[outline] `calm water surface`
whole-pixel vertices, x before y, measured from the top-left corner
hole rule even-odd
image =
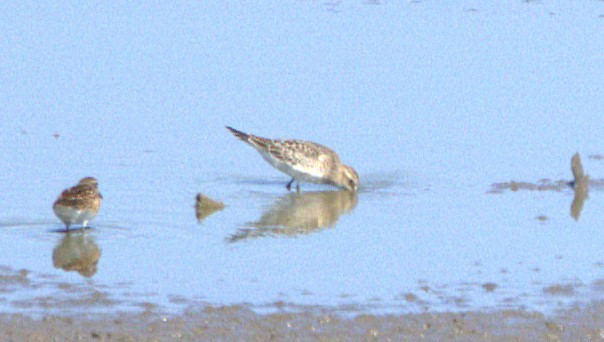
[[[144,302],[174,313],[193,303],[217,305],[246,303],[259,308],[276,303],[325,306],[356,310],[403,312],[508,308],[525,308],[547,311],[569,303],[603,298],[604,205],[601,187],[592,187],[577,221],[569,214],[574,193],[569,186],[547,191],[490,192],[494,183],[513,181],[571,180],[570,157],[579,150],[587,173],[596,181],[604,176],[604,161],[593,156],[603,154],[604,104],[604,1],[441,3],[427,2],[308,2],[232,5],[203,3],[127,4],[24,2],[0,4],[0,117],[0,264],[5,274],[22,269],[29,270],[27,285],[6,283],[0,292],[0,307],[5,312],[52,312],[51,300],[69,300],[98,290],[114,306],[93,302],[72,310],[136,310]],[[300,195],[284,190],[288,178],[274,170],[253,150],[231,136],[224,125],[268,137],[309,139],[331,147],[360,173],[362,187],[357,196],[316,185],[303,185]],[[51,207],[59,192],[85,176],[96,176],[105,202],[87,234],[65,234]],[[194,205],[197,192],[225,203],[225,208],[198,221]]]

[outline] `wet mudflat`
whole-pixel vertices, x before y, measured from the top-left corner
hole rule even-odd
[[[115,341],[148,339],[157,340],[282,340],[374,340],[378,339],[443,341],[448,340],[474,340],[497,341],[506,340],[537,341],[568,340],[599,340],[604,338],[604,303],[598,302],[578,308],[570,308],[552,316],[521,310],[512,310],[487,312],[441,313],[391,315],[360,315],[353,318],[343,318],[325,308],[314,309],[302,308],[296,313],[277,313],[261,315],[243,306],[209,307],[205,309],[174,316],[148,313],[103,315],[92,318],[67,318],[63,316],[48,316],[43,319],[33,319],[27,316],[0,314],[0,338],[7,340],[42,340],[53,339],[76,340],[98,340]]]
[[[193,340],[201,339],[258,340],[281,339],[312,340],[373,339],[478,340],[596,340],[604,338],[604,301],[594,301],[587,304],[572,305],[548,314],[526,309],[462,310],[458,312],[432,312],[401,314],[369,314],[363,308],[295,305],[279,302],[259,308],[247,305],[213,306],[206,303],[194,303],[184,297],[173,300],[186,307],[178,314],[164,312],[153,303],[144,301],[127,303],[138,310],[124,310],[125,303],[109,299],[111,291],[56,282],[57,289],[68,292],[71,299],[57,293],[43,298],[30,298],[12,303],[15,307],[36,309],[42,315],[0,313],[0,337],[4,340],[44,340],[51,339],[74,340],[101,340],[114,341],[149,339],[170,340],[176,339]],[[0,278],[0,293],[5,294],[21,288],[35,289],[55,283],[52,279],[34,280],[26,270],[14,271],[2,266]],[[572,296],[575,287],[552,286],[543,290],[553,296]],[[593,286],[600,293],[604,292],[604,279]],[[493,291],[497,286],[484,284],[485,291]]]

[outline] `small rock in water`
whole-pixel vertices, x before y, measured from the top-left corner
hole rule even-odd
[[[576,220],[578,220],[585,200],[587,197],[588,190],[589,176],[586,176],[583,169],[580,158],[579,153],[576,153],[571,160],[571,170],[573,174],[574,180],[572,183],[574,190],[574,198],[571,204],[571,216]]]
[[[585,177],[584,171],[582,165],[579,153],[578,152],[572,157],[571,162],[571,170],[573,174],[575,184],[582,181]]]
[[[195,206],[196,212],[196,217],[198,221],[201,221],[212,214],[223,209],[224,209],[224,204],[221,202],[213,200],[206,196],[200,193],[198,193],[196,197],[196,202]]]

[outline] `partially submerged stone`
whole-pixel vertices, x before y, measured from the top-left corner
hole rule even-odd
[[[579,153],[575,153],[571,160],[571,169],[574,179],[573,181],[563,180],[554,181],[549,179],[541,179],[537,182],[533,183],[522,181],[513,181],[508,182],[494,183],[491,186],[491,190],[487,193],[497,194],[508,190],[515,192],[520,190],[539,191],[555,191],[559,192],[567,189],[569,185],[576,189],[582,190],[583,189],[586,194],[587,190],[587,184],[594,185],[594,181],[591,181],[589,177],[585,175],[582,165]]]
[[[585,177],[584,172],[581,161],[579,153],[578,152],[574,154],[571,160],[571,169],[574,179],[575,183],[584,179]]]
[[[222,202],[216,201],[200,193],[198,193],[196,197],[196,202],[195,206],[196,212],[196,217],[198,221],[201,221],[207,217],[220,210],[224,209],[224,205]]]
[[[542,179],[536,183],[522,182],[515,181],[492,184],[491,189],[488,193],[494,194],[498,194],[508,190],[515,192],[520,190],[539,191],[555,191],[559,192],[568,189],[569,185],[573,187],[574,193],[574,198],[571,204],[571,216],[578,221],[584,202],[588,196],[588,186],[599,188],[604,186],[604,179],[590,180],[589,176],[585,174],[578,151],[571,159],[571,170],[574,179],[571,181],[566,180],[552,181],[548,179]],[[539,216],[537,219],[543,223],[547,218]]]
[[[578,220],[585,200],[587,197],[588,190],[589,176],[585,175],[581,162],[579,153],[576,153],[571,160],[571,170],[573,174],[574,179],[572,184],[574,189],[574,198],[571,204],[571,216],[576,220]]]

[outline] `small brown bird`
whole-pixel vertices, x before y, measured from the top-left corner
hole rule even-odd
[[[88,222],[96,216],[100,207],[102,196],[98,191],[98,183],[96,179],[92,177],[85,177],[79,181],[77,185],[63,191],[53,205],[53,209],[56,215],[65,225],[68,231],[71,224],[81,224],[83,229],[87,227]]]
[[[332,150],[327,147],[313,142],[297,140],[269,139],[242,132],[227,126],[226,128],[235,136],[255,148],[269,164],[278,170],[292,177],[286,187],[289,191],[293,182],[297,181],[297,190],[299,191],[300,181],[322,184],[329,184],[350,191],[357,191],[359,183],[359,176],[352,167],[342,164],[338,155]]]

